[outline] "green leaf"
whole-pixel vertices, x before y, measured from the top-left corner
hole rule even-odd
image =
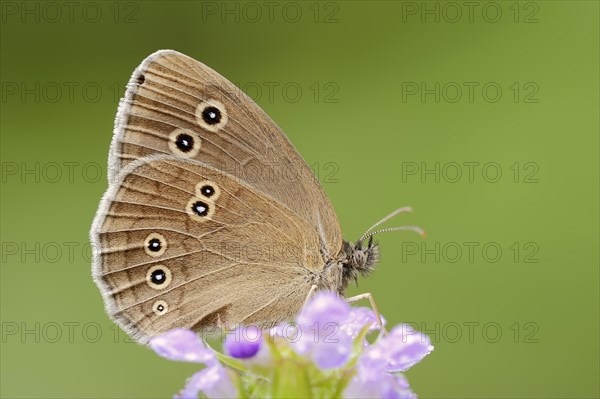
[[[310,380],[307,372],[307,368],[304,364],[300,364],[292,358],[283,358],[278,360],[275,365],[273,378],[272,393],[272,398],[313,398]]]
[[[270,398],[270,393],[271,383],[267,379],[261,378],[254,378],[252,383],[249,383],[248,389],[250,393],[249,396],[251,398]]]
[[[342,394],[345,389],[349,383],[356,374],[356,370],[355,369],[351,369],[346,371],[345,371],[337,381],[337,383],[332,395],[331,394],[330,398],[338,398],[342,397]]]
[[[236,387],[237,393],[237,397],[241,399],[249,399],[250,397],[245,385],[244,376],[239,374],[234,370],[227,370],[227,372],[232,381],[233,385]]]
[[[351,357],[344,368],[346,370],[352,369],[356,364],[358,360],[364,349],[363,343],[365,338],[369,332],[370,324],[366,324],[361,330],[358,335],[353,342],[353,349]]]
[[[219,352],[215,351],[216,356],[219,361],[225,365],[228,366],[233,369],[243,372],[247,372],[249,371],[245,364],[241,361],[232,357],[226,355]]]

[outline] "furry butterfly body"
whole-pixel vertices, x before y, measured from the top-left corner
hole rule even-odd
[[[301,308],[311,288],[334,290],[342,295],[350,281],[373,270],[378,259],[378,247],[370,240],[364,248],[361,239],[353,245],[343,240],[337,217],[326,195],[306,163],[274,122],[248,97],[227,80],[203,64],[175,51],[163,50],[150,55],[134,72],[118,109],[109,157],[109,187],[101,202],[91,230],[91,238],[94,250],[93,276],[102,293],[108,314],[134,338],[141,342],[176,327],[183,327],[202,332],[213,331],[221,325],[249,324],[266,326],[289,319]]]

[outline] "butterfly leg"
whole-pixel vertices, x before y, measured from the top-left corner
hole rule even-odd
[[[313,284],[310,289],[306,297],[305,301],[303,305],[303,308],[307,304],[314,293],[317,290],[318,286]]]
[[[360,294],[352,297],[346,298],[346,302],[351,303],[356,302],[363,299],[368,299],[370,303],[372,309],[376,316],[377,321],[380,327],[381,327],[382,333],[386,334],[388,333],[384,325],[379,311],[374,299],[373,295],[370,293],[363,293],[365,294]]]

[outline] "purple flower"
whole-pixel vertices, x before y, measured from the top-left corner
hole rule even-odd
[[[298,340],[300,334],[297,322],[287,322],[285,323],[281,323],[269,329],[269,335],[272,337],[278,337],[282,338],[288,342],[294,342]]]
[[[340,327],[350,313],[350,306],[336,294],[328,291],[318,292],[303,309],[296,320],[298,325],[298,340],[292,343],[293,348],[301,355],[308,356],[321,368],[326,369],[340,367],[348,361],[352,350],[352,337],[347,334],[340,333]]]
[[[406,325],[398,325],[387,335],[373,345],[366,348],[359,360],[357,366],[357,375],[350,383],[344,393],[345,398],[367,397],[413,399],[417,397],[409,388],[408,383],[404,377],[398,374],[389,374],[395,372],[404,371],[420,361],[434,349],[428,337]]]
[[[177,398],[192,398],[197,399],[200,391],[208,398],[232,398],[236,396],[236,391],[230,377],[227,372],[216,359],[216,357],[212,350],[208,349],[197,335],[192,331],[178,328],[156,337],[150,340],[150,347],[158,354],[170,360],[203,363],[207,365],[206,368],[189,378],[184,389],[175,396]]]
[[[224,349],[226,353],[235,358],[244,359],[253,358],[259,351],[262,344],[262,331],[253,325],[236,329],[235,331],[228,334],[224,343]]]
[[[366,325],[370,325],[369,332],[382,329],[377,320],[376,314],[371,309],[364,307],[360,307],[358,308],[352,308],[348,316],[341,325],[340,329],[352,337],[353,339],[357,337],[360,332]],[[387,321],[380,315],[384,327]]]
[[[340,367],[347,362],[352,352],[352,342],[366,325],[370,326],[369,331],[380,329],[374,312],[367,308],[351,308],[347,302],[331,291],[321,291],[306,305],[296,319],[296,323],[279,325],[271,329],[270,334],[274,336],[278,336],[289,342],[298,354],[309,356],[320,367],[326,369]]]
[[[359,368],[359,372],[355,378],[353,378],[343,393],[344,398],[373,398],[408,399],[416,399],[417,397],[410,389],[404,376],[385,373],[372,374],[367,376],[361,374]]]
[[[343,366],[348,360],[351,354],[352,348],[352,338],[345,334],[340,334],[336,327],[331,326],[330,332],[324,333],[316,331],[309,332],[302,337],[297,343],[293,344],[294,349],[301,355],[308,355],[320,368],[325,369],[335,368]]]
[[[347,318],[350,313],[350,305],[336,294],[330,291],[321,291],[316,294],[302,310],[296,320],[300,328],[308,330],[316,324],[322,326],[329,323],[340,324]]]
[[[407,325],[396,326],[386,336],[380,335],[373,345],[365,339],[357,340],[361,331],[381,330],[374,312],[367,308],[352,308],[341,298],[333,292],[320,292],[306,305],[293,323],[283,323],[265,332],[254,326],[242,327],[228,333],[223,346],[226,353],[234,358],[243,359],[243,363],[236,362],[211,350],[192,330],[176,329],[152,339],[149,344],[158,354],[172,360],[202,363],[206,364],[206,368],[189,378],[184,389],[177,394],[176,398],[197,398],[200,394],[208,398],[234,397],[238,394],[247,398],[258,392],[265,395],[299,393],[305,396],[311,396],[310,384],[318,383],[323,392],[339,392],[339,374],[349,373],[352,378],[344,388],[343,394],[344,398],[379,398],[416,399],[405,377],[399,373],[406,370],[423,359],[433,348],[428,337]],[[308,371],[315,365],[323,370],[336,369],[334,373],[324,373],[316,381]],[[285,383],[276,384],[265,378],[273,375]],[[230,367],[226,369],[219,360]]]
[[[382,340],[380,344],[384,349],[387,355],[387,372],[405,371],[420,361],[434,349],[428,336],[415,330],[410,326],[402,324],[394,327],[390,333]]]
[[[200,363],[208,363],[215,360],[215,356],[213,352],[205,346],[199,337],[192,331],[180,328],[176,328],[167,332],[150,340],[149,345],[155,352],[161,356],[171,360]]]
[[[236,390],[230,377],[224,367],[217,362],[215,362],[196,374],[189,378],[184,389],[177,394],[174,398],[191,399],[198,399],[200,391],[208,398],[232,398],[236,397]]]
[[[343,393],[345,398],[387,398],[410,399],[416,398],[416,395],[410,390],[409,385],[405,377],[400,374],[391,374],[387,372],[388,358],[384,345],[377,344],[370,347],[360,358],[357,367],[357,373]]]

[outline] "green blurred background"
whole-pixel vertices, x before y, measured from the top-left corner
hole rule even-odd
[[[108,319],[90,273],[88,231],[99,200],[106,187],[106,162],[117,104],[132,70],[149,54],[161,48],[173,48],[202,61],[242,87],[279,124],[319,176],[338,213],[346,239],[356,239],[371,224],[398,206],[413,205],[415,213],[398,218],[395,224],[418,224],[429,232],[425,240],[406,232],[379,236],[384,257],[378,271],[350,293],[372,292],[389,323],[409,322],[430,335],[437,349],[406,375],[421,398],[599,398],[598,120],[599,7],[597,1],[477,2],[220,2],[143,1],[139,2],[2,2],[1,36],[2,265],[1,270],[1,397],[155,398],[172,396],[197,366],[169,362],[128,340]]]

